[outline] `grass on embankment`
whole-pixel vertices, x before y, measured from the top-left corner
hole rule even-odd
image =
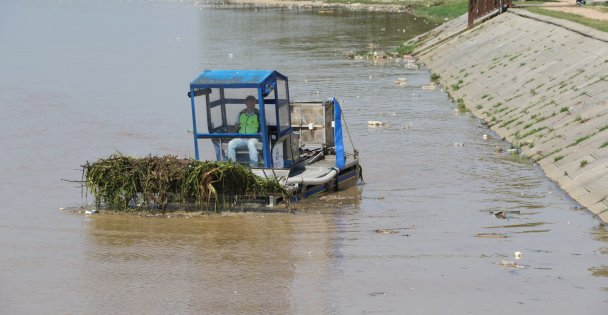
[[[431,22],[439,24],[452,19],[460,16],[466,13],[468,9],[468,0],[322,0],[326,3],[343,3],[352,4],[357,3],[369,5],[396,5],[409,6],[413,8],[413,15],[427,19]]]
[[[414,13],[415,15],[427,18],[433,22],[440,23],[444,22],[446,19],[449,20],[453,19],[467,13],[468,9],[468,0],[440,0],[438,1],[430,2],[428,5],[423,3],[416,5]]]
[[[548,16],[557,18],[571,21],[593,28],[601,31],[608,32],[608,24],[606,21],[591,19],[575,14],[556,11],[548,10],[540,8],[532,7],[528,7],[530,8],[525,8],[531,12]]]

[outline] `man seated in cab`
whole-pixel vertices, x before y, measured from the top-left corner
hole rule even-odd
[[[260,132],[260,126],[259,111],[255,108],[256,100],[254,96],[249,95],[245,99],[246,108],[239,112],[235,125],[235,129],[241,134],[256,134]],[[235,162],[236,160],[236,149],[244,147],[248,148],[251,167],[258,167],[258,153],[256,147],[258,140],[257,138],[234,138],[228,142],[228,160]]]

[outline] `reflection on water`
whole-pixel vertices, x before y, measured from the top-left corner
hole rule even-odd
[[[603,314],[607,303],[605,276],[608,234],[586,211],[571,211],[576,205],[533,164],[521,163],[495,147],[509,147],[468,113],[457,113],[445,93],[421,89],[429,80],[429,71],[406,69],[402,63],[373,64],[349,60],[341,52],[350,50],[385,49],[431,27],[406,15],[336,11],[332,16],[300,9],[228,10],[193,7],[191,2],[157,1],[84,1],[0,1],[0,151],[0,195],[4,203],[0,211],[0,303],[3,313],[99,313],[243,313],[347,314],[370,313],[493,313],[568,313]],[[294,214],[238,214],[188,218],[136,217],[120,215],[82,216],[58,213],[57,208],[81,204],[80,189],[58,179],[80,179],[79,164],[118,152],[140,156],[155,154],[192,155],[189,103],[184,96],[189,81],[203,68],[275,68],[290,77],[291,98],[300,101],[320,101],[333,95],[340,99],[355,147],[360,151],[366,185],[294,204]],[[515,261],[514,252],[522,253],[516,268],[501,268],[501,261]],[[368,119],[386,122],[382,127],[368,128]],[[407,78],[405,86],[394,86],[399,78]]]
[[[184,219],[156,219],[97,216],[90,223],[86,259],[96,267],[86,275],[86,281],[96,286],[98,292],[90,302],[92,309],[104,309],[105,302],[118,300],[122,302],[121,308],[128,312],[158,312],[156,301],[161,298],[164,312],[179,312],[212,309],[225,313],[261,312],[268,310],[279,313],[289,313],[290,284],[294,279],[294,264],[304,255],[293,247],[298,245],[291,216],[280,215],[240,215],[226,217],[218,216]],[[322,222],[315,222],[316,217],[309,217],[310,221],[325,232],[329,232]],[[264,290],[253,290],[247,283],[264,283]],[[132,279],[124,285],[115,287],[125,276]],[[130,298],[121,299],[121,295],[137,295],[136,304]],[[327,241],[316,243],[321,249],[328,246]],[[274,296],[270,301],[266,296]]]

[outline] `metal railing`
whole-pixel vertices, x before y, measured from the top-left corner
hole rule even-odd
[[[500,13],[504,12],[507,8],[512,6],[512,0],[469,0],[468,5],[468,27],[471,28],[473,24],[476,19],[486,15],[496,10]]]

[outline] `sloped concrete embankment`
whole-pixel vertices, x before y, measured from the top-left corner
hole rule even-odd
[[[573,23],[533,14],[526,11],[510,10],[467,31],[463,19],[458,19],[418,39],[423,43],[416,52],[419,58],[432,72],[440,75],[440,82],[457,102],[462,103],[477,116],[485,120],[496,133],[519,148],[522,155],[538,162],[548,177],[555,181],[576,200],[608,223],[608,34]]]

